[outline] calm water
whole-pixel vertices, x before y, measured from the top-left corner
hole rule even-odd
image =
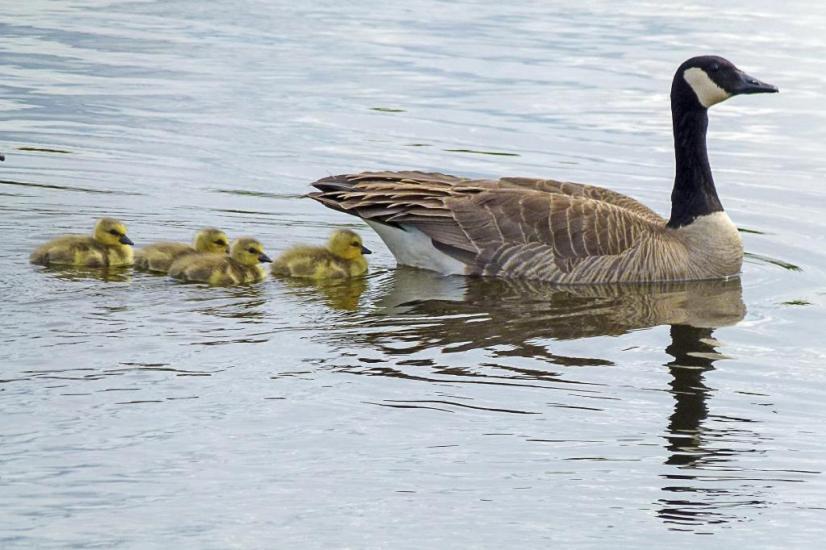
[[[729,2],[723,7],[668,8],[657,2],[532,2],[509,7],[487,2],[205,2],[5,1],[0,18],[0,149],[8,158],[0,167],[0,539],[2,548],[112,547],[261,548],[679,547],[749,545],[761,548],[819,548],[826,519],[826,342],[822,334],[826,299],[826,116],[823,109],[826,7],[808,2]],[[741,281],[646,287],[560,288],[436,276],[396,267],[388,251],[365,225],[301,198],[309,182],[325,175],[376,168],[437,170],[471,176],[545,176],[607,185],[667,213],[672,167],[668,89],[675,66],[692,54],[718,52],[782,90],[780,95],[737,98],[713,110],[709,146],[722,200],[743,234],[748,256]],[[356,227],[375,252],[367,280],[321,287],[272,281],[241,289],[210,289],[134,272],[44,270],[26,263],[35,245],[60,232],[86,232],[103,213],[123,218],[138,245],[163,238],[186,240],[205,224],[259,237],[272,255],[295,241],[320,241],[333,227]]]

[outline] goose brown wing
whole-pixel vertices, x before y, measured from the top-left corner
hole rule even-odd
[[[632,199],[604,189],[553,181],[512,178],[497,180],[471,180],[442,175],[413,172],[378,172],[325,178],[313,184],[320,192],[309,195],[329,207],[381,223],[414,226],[429,236],[436,247],[469,265],[475,273],[487,275],[499,274],[553,280],[561,273],[568,273],[584,262],[607,256],[617,256],[635,245],[640,239],[661,227],[665,220]]]
[[[466,253],[461,259],[467,262],[473,253],[478,273],[485,275],[505,274],[518,277],[555,280],[562,274],[569,273],[584,263],[590,263],[619,255],[635,246],[642,238],[657,231],[657,225],[618,206],[588,198],[523,190],[517,191],[504,190],[484,192],[469,198],[450,198],[445,203],[470,246],[456,247]],[[413,223],[431,237],[435,246],[450,254],[455,243],[443,242],[439,237],[439,231],[425,223]]]
[[[444,194],[447,188],[464,184],[468,187],[487,189],[525,189],[547,193],[586,198],[614,205],[627,210],[647,220],[657,224],[666,222],[663,218],[648,207],[629,196],[601,187],[557,180],[517,177],[505,177],[498,180],[475,180],[442,174],[413,171],[388,172],[366,172],[357,174],[334,176],[318,180],[312,184],[322,192],[309,195],[335,209],[340,209],[333,203],[323,200],[326,193],[333,193],[337,191],[381,190],[386,191],[397,190],[399,197],[406,196],[416,197],[429,192],[436,195]]]
[[[509,177],[498,180],[502,186],[513,186],[551,193],[568,195],[574,197],[583,197],[614,205],[634,213],[654,223],[665,223],[664,219],[648,207],[629,196],[601,187],[569,182],[544,179],[524,178]]]

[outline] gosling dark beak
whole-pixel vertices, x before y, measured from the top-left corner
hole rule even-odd
[[[266,255],[267,254],[261,253],[258,258],[259,260],[259,262],[266,263],[271,263],[272,261],[273,260]]]
[[[361,249],[361,253],[365,255],[370,254],[372,254],[372,251],[364,246],[362,244]]]
[[[134,242],[125,235],[122,235],[119,240],[120,244],[130,245],[134,245]]]
[[[745,94],[768,93],[776,93],[780,91],[776,86],[763,82],[749,75],[742,71],[738,71],[739,80],[735,84],[732,90],[733,95]]]

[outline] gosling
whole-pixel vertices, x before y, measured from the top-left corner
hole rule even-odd
[[[223,231],[215,228],[204,228],[196,233],[192,246],[183,243],[173,242],[158,242],[139,249],[135,254],[135,268],[142,270],[163,273],[168,273],[171,266],[177,259],[198,252],[218,254],[227,254],[229,250],[229,239]]]
[[[287,250],[276,259],[272,266],[272,273],[276,276],[285,276],[318,280],[337,278],[348,278],[360,276],[367,272],[368,266],[364,254],[372,254],[370,250],[363,246],[361,236],[350,230],[336,230],[331,235],[325,247],[298,245]]]
[[[265,279],[266,271],[258,264],[272,261],[264,252],[262,243],[252,238],[239,238],[232,243],[229,255],[222,255],[206,253],[196,253],[186,255],[173,262],[169,270],[169,275],[174,278],[190,282],[201,282],[216,286],[231,286],[259,282]]]
[[[43,265],[66,265],[90,267],[128,266],[134,263],[133,241],[126,236],[126,226],[118,220],[109,217],[100,219],[96,224],[92,236],[76,235],[64,235],[56,238],[38,247],[30,256],[31,263]]]

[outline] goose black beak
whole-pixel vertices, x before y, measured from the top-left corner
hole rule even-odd
[[[134,242],[125,235],[122,235],[119,239],[120,244],[130,245],[134,245]]]
[[[372,251],[364,246],[362,244],[361,249],[361,253],[365,255],[370,254],[372,254]]]
[[[266,255],[267,254],[261,253],[258,258],[259,260],[259,262],[266,263],[271,263],[272,261],[273,260]]]
[[[742,71],[738,71],[739,80],[736,82],[732,91],[733,95],[745,94],[768,93],[776,93],[780,91],[776,86],[763,82],[749,75]]]

